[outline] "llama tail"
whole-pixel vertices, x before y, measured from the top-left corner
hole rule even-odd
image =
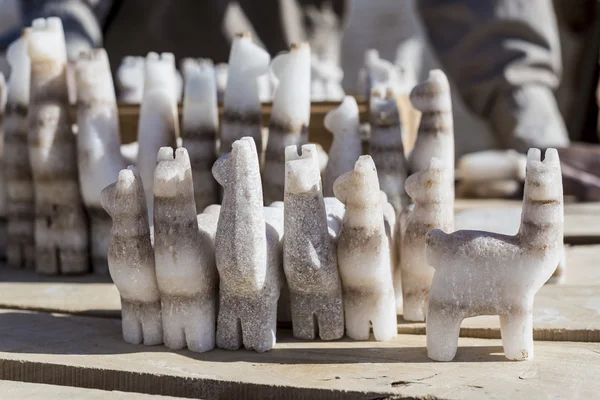
[[[426,260],[427,264],[436,269],[441,265],[443,260],[445,251],[448,247],[448,243],[449,235],[439,229],[435,229],[428,232],[426,236]]]

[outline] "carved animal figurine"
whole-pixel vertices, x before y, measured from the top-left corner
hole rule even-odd
[[[302,145],[308,141],[308,126],[310,119],[311,102],[310,97],[310,62],[311,56],[309,43],[302,43],[298,45],[293,45],[288,53],[278,55],[271,64],[271,69],[280,81],[274,94],[273,107],[269,129],[269,134],[265,157],[265,163],[263,171],[263,189],[265,204],[283,200],[284,193],[285,167],[284,155],[286,146],[291,145]]]
[[[144,57],[132,56],[127,56],[122,59],[117,71],[116,78],[117,87],[119,92],[119,103],[132,104],[139,104],[142,102],[144,89],[144,81],[145,59]]]
[[[6,186],[7,226],[6,253],[8,266],[15,268],[35,268],[35,248],[34,231],[35,209],[33,180],[27,142],[28,134],[28,117],[31,64],[28,54],[27,36],[31,29],[26,27],[22,36],[9,46],[6,55],[11,71],[7,87],[7,99],[4,124],[4,148],[3,163]]]
[[[83,198],[90,220],[91,249],[93,272],[104,275],[108,274],[107,253],[112,222],[110,217],[103,209],[100,203],[100,195],[103,188],[116,181],[119,171],[127,167],[120,151],[120,136],[117,104],[108,57],[104,49],[94,49],[80,53],[75,65],[75,72],[77,92],[77,118],[78,128],[77,141],[79,181]]]
[[[252,41],[251,33],[237,34],[232,43],[227,72],[227,82],[223,102],[223,113],[221,125],[220,155],[231,152],[233,142],[247,136],[251,137],[255,140],[260,160],[263,149],[262,138],[262,110],[258,90],[257,78],[268,72],[270,57],[268,53]],[[219,73],[223,72],[218,68]]]
[[[383,211],[376,168],[370,156],[361,156],[356,163],[353,171],[348,172],[339,177],[334,184],[334,195],[347,206],[337,246],[338,263],[342,282],[345,318],[347,335],[352,339],[365,340],[369,338],[369,322],[371,322],[375,339],[379,341],[389,340],[397,335],[396,309],[391,267],[389,240],[385,232]]]
[[[110,274],[121,295],[123,337],[126,342],[134,344],[157,345],[163,342],[160,295],[156,279],[154,251],[152,245],[144,191],[141,178],[136,168],[131,166],[119,172],[117,181],[106,187],[101,193],[102,206],[113,220],[108,249],[108,263]]]
[[[144,183],[150,221],[152,227],[153,204],[154,196],[153,192],[154,172],[157,163],[156,156],[160,148],[166,146],[177,147],[176,141],[179,136],[179,125],[177,103],[174,96],[175,78],[175,59],[173,53],[164,53],[160,55],[152,52],[147,55],[145,63],[144,94],[140,110],[138,133],[139,148],[138,159],[138,167]]]
[[[211,169],[217,157],[216,141],[218,130],[218,109],[214,67],[211,60],[204,60],[192,64],[188,60],[186,73],[187,77],[184,96],[182,122],[182,137],[183,145],[187,150],[191,161],[195,203],[197,212],[199,212],[210,205],[219,202],[219,192],[217,183],[212,176]]]
[[[334,62],[329,60],[321,60],[313,54],[311,58],[311,101],[342,101],[345,95],[344,91],[341,84],[344,76],[343,70]]]
[[[321,181],[315,145],[302,145],[302,154],[298,156],[296,146],[292,145],[285,148],[286,171],[285,192],[284,202],[285,228],[283,266],[290,292],[293,329],[294,338],[313,340],[317,333],[322,340],[340,339],[344,333],[344,317],[342,299],[342,291],[338,268],[335,238],[330,237],[327,219],[327,212],[321,189]]]
[[[169,349],[180,349],[186,347],[193,351],[202,352],[214,349],[218,283],[213,240],[216,229],[217,218],[212,219],[213,225],[204,223],[201,230],[197,218],[190,160],[185,148],[178,148],[173,157],[173,148],[164,147],[159,150],[154,178],[155,207],[154,212],[154,247],[156,263],[156,275],[161,296],[164,342]]]
[[[406,191],[416,204],[402,218],[401,235],[398,241],[400,249],[399,263],[395,267],[395,277],[401,278],[401,282],[394,282],[398,298],[401,287],[403,300],[403,318],[408,321],[424,321],[426,317],[428,293],[434,271],[427,263],[425,259],[425,242],[427,233],[432,229],[441,229],[449,233],[453,230],[454,212],[450,189],[453,184],[450,172],[439,159],[433,158],[426,170],[415,173],[406,180]]]
[[[69,103],[66,74],[67,66],[66,44],[61,20],[55,17],[45,19],[41,18],[33,21],[28,40],[31,63],[29,126],[28,144],[35,189],[36,219],[35,225],[36,265],[37,272],[43,274],[65,274],[86,273],[89,268],[88,241],[88,225],[82,201],[78,179],[76,139],[71,129],[72,123],[69,117]]]
[[[343,174],[353,169],[355,163],[362,153],[362,144],[359,129],[359,112],[357,103],[353,96],[345,96],[343,102],[335,109],[327,113],[324,120],[324,125],[333,135],[333,141],[329,153],[329,157],[324,176],[324,187],[323,192],[325,196],[329,197],[333,196],[333,185],[336,179]]]
[[[402,207],[409,203],[404,188],[404,181],[406,180],[408,167],[404,151],[402,139],[402,130],[395,92],[389,87],[384,94],[379,89],[373,89],[370,99],[370,127],[371,135],[369,152],[377,168],[381,190],[386,193],[388,200],[397,212],[401,211]]]
[[[428,357],[438,361],[451,361],[455,356],[461,322],[465,318],[480,315],[499,315],[505,357],[514,360],[533,359],[533,323],[532,312],[534,296],[552,274],[562,255],[564,218],[561,167],[556,149],[547,149],[544,161],[540,161],[541,153],[539,149],[530,149],[527,158],[527,168],[521,225],[518,233],[514,236],[478,231],[459,231],[449,234],[436,230],[430,231],[427,237],[427,261],[435,270],[431,286],[427,322],[427,339]]]
[[[398,71],[394,64],[387,60],[380,58],[379,52],[375,49],[368,49],[364,55],[364,65],[359,72],[358,91],[365,99],[369,99],[373,89],[384,90],[389,87],[396,91],[399,85]]]
[[[217,327],[217,347],[232,350],[239,349],[242,345],[246,348],[262,352],[270,350],[275,345],[277,306],[282,278],[280,234],[272,223],[265,225],[265,218],[258,156],[254,139],[246,137],[234,142],[230,153],[219,158],[213,167],[213,174],[224,189],[223,199],[216,236],[216,262],[220,277],[219,308]],[[273,212],[279,211],[283,216],[283,210],[278,207],[272,207]]]

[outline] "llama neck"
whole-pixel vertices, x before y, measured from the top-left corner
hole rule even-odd
[[[454,205],[453,199],[447,199],[447,200],[439,202],[417,203],[415,207],[415,214],[417,214],[421,223],[431,225],[438,227],[441,229],[449,229],[453,225],[454,215]]]
[[[284,210],[285,220],[285,229],[289,236],[287,237],[308,236],[315,238],[320,241],[328,239],[328,233],[326,209],[323,197],[319,190],[299,194],[285,193],[285,206]]]
[[[562,243],[563,239],[563,229],[564,213],[562,200],[538,201],[532,200],[527,197],[524,200],[520,227],[518,235],[522,242],[535,246],[558,245]]]
[[[348,227],[363,228],[375,231],[376,230],[383,230],[384,228],[383,211],[378,197],[376,200],[368,203],[362,203],[346,204],[346,211],[343,224]]]

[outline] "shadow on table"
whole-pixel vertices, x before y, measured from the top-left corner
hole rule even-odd
[[[33,283],[37,282],[46,283],[79,283],[83,284],[94,283],[112,283],[112,278],[108,275],[98,275],[94,274],[76,275],[58,275],[50,276],[37,274],[33,269],[17,269],[6,266],[6,264],[0,264],[0,283],[4,282],[27,283]]]

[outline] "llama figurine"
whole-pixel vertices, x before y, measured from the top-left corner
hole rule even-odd
[[[141,178],[135,167],[131,166],[120,171],[116,182],[106,187],[101,193],[101,204],[113,220],[108,249],[108,265],[111,276],[121,296],[123,337],[126,343],[152,345],[162,344],[163,338],[160,296],[156,279],[154,251],[152,245],[144,191]]]
[[[143,98],[144,84],[145,57],[130,56],[126,56],[122,59],[117,71],[116,76],[117,86],[119,90],[119,103],[132,104],[140,104]]]
[[[154,182],[155,207],[154,212],[154,246],[158,286],[161,294],[164,343],[170,349],[180,349],[186,347],[192,351],[203,352],[213,349],[215,344],[215,326],[216,320],[218,279],[216,269],[213,237],[216,229],[216,217],[209,231],[200,231],[197,217],[190,159],[185,148],[178,148],[173,158],[173,148],[164,147],[159,150]]]
[[[525,360],[533,358],[533,319],[532,312],[534,296],[555,270],[563,251],[563,225],[564,219],[561,169],[557,149],[548,149],[542,162],[540,149],[530,149],[527,156],[527,167],[521,224],[518,233],[514,236],[478,231],[458,231],[448,235],[440,230],[430,231],[427,236],[426,260],[435,270],[430,290],[427,320],[427,341],[428,357],[438,361],[451,361],[455,356],[461,322],[465,318],[480,315],[499,315],[505,356],[512,360]]]
[[[396,297],[400,296],[400,288],[402,289],[403,307],[403,318],[408,321],[424,321],[426,317],[428,293],[434,271],[427,263],[425,259],[425,242],[427,233],[432,229],[438,228],[448,232],[453,230],[454,214],[450,188],[453,184],[450,172],[439,159],[433,158],[428,168],[412,175],[406,180],[406,190],[415,203],[413,208],[403,213],[400,230],[401,234],[397,240],[400,252],[399,262],[395,267],[395,280]]]
[[[337,252],[340,274],[342,282],[344,308],[347,334],[351,339],[364,340],[369,338],[369,322],[371,322],[375,339],[379,341],[389,340],[397,335],[396,305],[392,277],[389,240],[385,232],[381,195],[375,166],[370,156],[361,156],[356,163],[353,171],[348,172],[339,177],[334,184],[334,195],[347,206],[338,242]]]
[[[117,104],[108,57],[104,49],[95,49],[80,53],[75,65],[75,71],[77,94],[77,114],[78,132],[77,137],[79,181],[83,200],[90,218],[91,254],[94,274],[108,275],[107,252],[112,222],[110,217],[102,208],[100,203],[101,191],[110,184],[116,181],[119,171],[127,167],[120,151],[120,136]]]
[[[232,143],[232,152],[219,158],[213,167],[213,175],[224,188],[223,200],[216,235],[216,262],[220,278],[219,307],[216,343],[217,347],[232,350],[239,349],[242,345],[246,348],[262,352],[270,350],[275,345],[277,306],[282,280],[280,231],[271,223],[266,224],[265,220],[259,162],[256,146],[252,138],[246,137]],[[283,210],[278,207],[271,207],[271,211],[283,214]]]
[[[74,274],[87,272],[89,268],[88,241],[88,225],[81,197],[77,168],[77,159],[76,138],[71,129],[72,125],[69,115],[69,100],[67,84],[67,57],[64,33],[60,18],[52,17],[47,19],[40,18],[33,21],[28,40],[31,63],[29,126],[28,142],[30,159],[34,181],[36,210],[35,235],[35,246],[36,271],[41,274]]]
[[[227,72],[227,82],[224,94],[220,144],[220,155],[231,152],[233,142],[246,136],[251,136],[255,140],[260,160],[263,148],[262,137],[262,110],[258,90],[257,78],[268,72],[270,57],[266,51],[253,42],[250,33],[237,34],[232,43]],[[219,79],[216,85],[219,89]],[[222,73],[220,67],[217,72]]]
[[[342,300],[342,289],[338,270],[335,238],[330,237],[327,212],[321,189],[321,181],[315,145],[302,145],[302,154],[298,156],[296,146],[292,145],[285,148],[286,172],[284,204],[285,230],[283,266],[290,292],[293,332],[295,338],[313,340],[317,331],[322,340],[340,339],[344,333],[344,316]]]
[[[324,120],[324,125],[333,135],[333,141],[329,153],[329,157],[325,171],[324,177],[323,194],[328,197],[333,197],[333,186],[336,179],[343,174],[353,169],[355,163],[362,153],[362,144],[359,129],[359,112],[357,102],[353,96],[345,96],[343,101],[338,107],[333,110],[328,112]]]
[[[269,130],[269,134],[265,157],[265,163],[263,171],[264,194],[265,204],[283,200],[285,175],[285,160],[283,159],[286,146],[291,145],[302,145],[308,141],[308,128],[310,117],[311,102],[310,97],[310,62],[311,58],[310,47],[308,43],[302,43],[298,45],[292,45],[290,52],[278,55],[271,64],[271,68],[279,81],[274,97]]]

